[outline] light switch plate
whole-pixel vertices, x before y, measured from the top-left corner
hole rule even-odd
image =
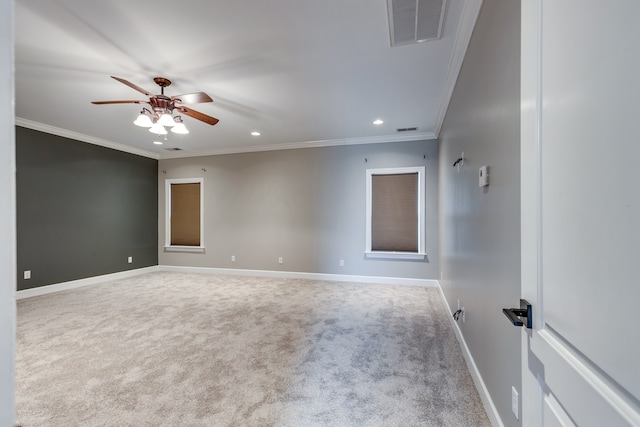
[[[481,166],[479,170],[479,187],[485,187],[489,185],[489,167],[487,166]]]

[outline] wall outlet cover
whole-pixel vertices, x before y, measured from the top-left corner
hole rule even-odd
[[[512,411],[515,416],[518,421],[519,419],[519,394],[517,390],[512,385]]]

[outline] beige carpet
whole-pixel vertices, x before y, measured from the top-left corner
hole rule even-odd
[[[352,284],[290,279],[254,278],[171,273],[153,273],[134,278],[18,301],[17,338],[17,422],[24,427],[55,426],[490,426],[436,289],[402,286]]]

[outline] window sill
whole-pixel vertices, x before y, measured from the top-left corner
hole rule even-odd
[[[197,253],[203,253],[205,252],[205,248],[201,246],[164,246],[164,251],[167,252],[176,252]]]
[[[399,252],[370,251],[366,251],[365,254],[365,258],[378,259],[394,259],[417,260],[422,260],[426,257],[426,253]]]

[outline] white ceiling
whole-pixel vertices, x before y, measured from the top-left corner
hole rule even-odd
[[[146,1],[132,0],[15,0],[16,124],[157,158],[328,145],[411,140],[437,137],[479,8],[479,0],[448,0],[442,39],[391,48],[386,0],[189,0],[182,2],[163,0]],[[152,78],[163,75],[174,83],[164,91],[168,96],[203,90],[214,99],[214,103],[188,105],[196,110],[221,120],[213,127],[185,116],[189,135],[170,134],[162,146],[152,145],[159,138],[132,123],[142,108],[136,104],[92,105],[91,100],[146,99],[144,95],[110,78],[113,74],[155,93],[160,93]],[[418,127],[418,132],[397,133],[397,128]],[[384,120],[383,126],[371,124],[377,117]],[[165,150],[172,147],[182,148],[180,153]],[[249,135],[254,129],[262,133],[259,137]]]

